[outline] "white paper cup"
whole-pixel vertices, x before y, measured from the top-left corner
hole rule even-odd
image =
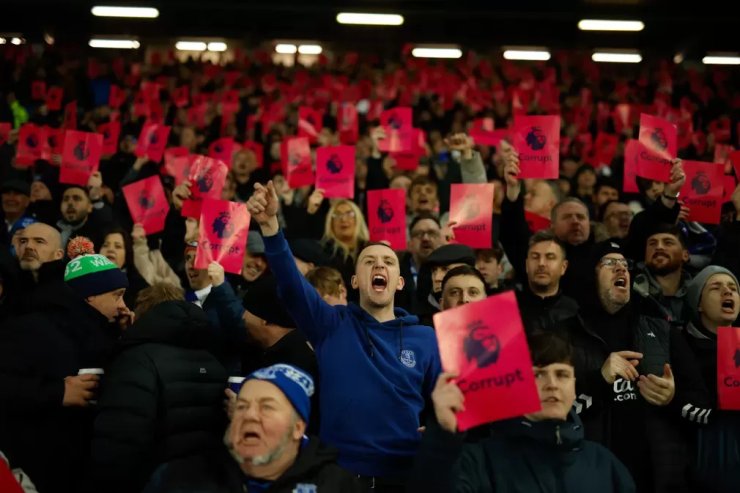
[[[98,375],[101,381],[105,372],[102,368],[83,368],[78,370],[78,375]],[[94,399],[87,401],[92,405],[97,405],[97,400],[95,397]],[[93,392],[97,398],[98,390],[100,387],[101,382],[99,382],[99,387]]]
[[[228,388],[238,395],[242,385],[246,377],[236,376],[232,376],[228,378]]]

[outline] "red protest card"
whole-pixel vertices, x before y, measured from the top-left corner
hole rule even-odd
[[[718,403],[719,409],[726,410],[740,410],[740,328],[736,327],[719,327],[717,330],[717,379]]]
[[[323,126],[323,118],[321,112],[310,107],[304,106],[299,108],[298,133],[298,137],[304,137],[308,138],[310,143],[316,143],[320,132]]]
[[[666,182],[670,181],[670,169],[672,165],[671,161],[675,158],[677,151],[677,129],[675,125],[663,119],[643,113],[640,117],[640,124],[639,141],[641,147],[638,154],[638,175],[647,178],[658,181]]]
[[[201,207],[202,201],[207,198],[220,200],[228,171],[227,166],[222,162],[206,156],[197,155],[192,157],[188,179],[191,184],[191,199],[184,202],[181,215],[187,217],[200,217]]]
[[[628,139],[625,146],[624,155],[623,186],[623,191],[626,193],[639,193],[639,188],[637,184],[638,155],[640,148],[639,140],[634,139]]]
[[[730,154],[729,159],[732,164],[735,174],[736,178],[740,181],[740,151],[735,151],[731,153]]]
[[[114,109],[118,109],[125,102],[126,96],[125,91],[116,85],[111,85],[110,88],[108,101],[110,107]]]
[[[64,113],[64,117],[62,127],[68,130],[77,130],[77,101],[75,100],[65,105]]]
[[[393,250],[406,250],[406,198],[404,189],[368,190],[368,224],[371,242],[388,242]]]
[[[319,147],[316,151],[316,189],[324,189],[324,198],[345,198],[354,199],[355,175],[355,146],[337,146],[335,147]]]
[[[172,94],[172,101],[176,107],[181,108],[186,107],[189,103],[189,90],[188,86],[182,86],[175,89]]]
[[[49,110],[54,111],[58,111],[62,109],[63,89],[57,86],[53,86],[48,89],[45,98],[45,104]]]
[[[380,116],[380,122],[381,126],[386,127],[386,130],[391,129],[399,130],[413,127],[412,118],[412,108],[408,107],[395,107],[382,112]]]
[[[142,224],[147,235],[154,234],[164,230],[166,217],[169,211],[169,205],[159,176],[153,176],[121,187],[132,218],[133,222]]]
[[[91,174],[97,171],[103,150],[103,136],[97,133],[84,132],[73,130],[67,130],[65,134],[59,181],[63,183],[86,186]]]
[[[16,164],[20,166],[32,166],[37,159],[42,159],[42,153],[46,138],[45,129],[30,123],[26,123],[20,127],[16,155]]]
[[[139,157],[146,156],[153,162],[161,162],[170,132],[170,127],[163,125],[149,123],[144,125],[140,134],[135,151],[135,155]]]
[[[723,175],[723,203],[727,202],[731,202],[734,191],[737,185],[736,178],[732,175]]]
[[[551,221],[549,217],[541,216],[537,214],[533,213],[529,211],[525,211],[525,219],[528,225],[530,232],[535,233],[542,230],[548,230],[551,226]]]
[[[12,125],[9,123],[4,122],[0,122],[0,146],[1,146],[6,143],[9,137],[9,135],[12,129]]]
[[[110,122],[108,123],[99,125],[97,128],[97,132],[103,135],[103,154],[108,155],[115,154],[118,149],[118,144],[121,130],[121,126],[120,122]]]
[[[222,200],[204,199],[200,215],[198,244],[194,266],[197,269],[207,269],[210,262],[218,262],[226,272],[237,274],[241,273],[246,248],[250,219],[246,204]]]
[[[31,89],[31,96],[34,101],[44,100],[46,95],[46,85],[45,81],[39,80],[32,82]]]
[[[686,175],[686,181],[680,193],[685,205],[691,209],[687,220],[711,224],[719,224],[720,220],[723,194],[723,166],[720,164],[683,160],[682,164]]]
[[[469,135],[474,140],[476,144],[480,145],[497,146],[502,137],[502,132],[495,133],[495,131],[493,118],[481,118],[473,120],[473,121],[469,131]]]
[[[257,142],[253,141],[245,141],[242,145],[242,147],[249,150],[253,152],[257,161],[258,168],[262,168],[264,164],[264,150],[263,145]]]
[[[284,140],[281,144],[281,156],[283,168],[289,187],[294,189],[313,184],[315,180],[312,165],[312,161],[309,143],[308,139],[304,137],[296,137]]]
[[[597,135],[592,151],[593,158],[592,159],[591,164],[595,167],[611,166],[612,161],[616,153],[619,137],[616,135],[599,132]]]
[[[519,178],[532,178],[557,179],[559,175],[560,120],[560,116],[515,116],[512,133],[514,146],[519,155],[520,169]]]
[[[359,137],[358,122],[358,113],[356,108],[353,104],[345,103],[339,107],[337,118],[337,130],[339,134],[340,143],[347,145],[352,145],[356,143]]]
[[[238,90],[228,90],[223,93],[221,100],[222,113],[230,113],[232,114],[238,111],[240,99]]]
[[[192,161],[188,148],[184,147],[174,147],[165,149],[163,172],[175,178],[175,185],[177,186],[187,180],[190,174],[190,169]]]
[[[465,410],[457,414],[459,432],[481,424],[536,412],[541,409],[531,358],[514,292],[509,291],[484,300],[436,313],[433,318],[444,371],[458,373],[456,383],[464,395]]]
[[[225,137],[215,140],[209,147],[209,157],[222,161],[231,169],[235,144],[234,139],[230,137]]]
[[[43,129],[45,136],[45,144],[42,148],[42,154],[41,158],[50,162],[54,156],[61,156],[63,149],[65,137],[65,130],[44,126]]]
[[[483,184],[452,184],[450,202],[450,222],[457,222],[453,229],[455,237],[454,242],[464,244],[473,248],[492,248],[492,224],[494,189],[494,185],[489,183]]]
[[[406,152],[414,152],[418,145],[418,130],[410,127],[399,129],[385,127],[386,137],[378,141],[378,149],[382,152],[389,152],[393,153]]]

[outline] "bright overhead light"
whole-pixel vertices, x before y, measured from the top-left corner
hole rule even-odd
[[[202,41],[178,41],[175,45],[176,49],[180,51],[205,51],[207,48],[207,44]]]
[[[294,54],[298,51],[296,45],[292,44],[277,44],[275,47],[275,52],[281,54]]]
[[[578,29],[586,31],[642,31],[645,26],[642,21],[608,20],[584,19],[578,22]]]
[[[673,60],[674,64],[681,64],[684,60],[685,59],[684,54],[679,52],[674,55]]]
[[[306,44],[308,45],[300,45],[297,50],[299,54],[308,55],[317,55],[322,53],[322,47],[319,45]]]
[[[459,48],[453,47],[416,47],[412,49],[412,56],[419,58],[435,58],[456,59],[462,57],[462,52]]]
[[[226,51],[227,47],[226,43],[222,42],[208,42],[207,47],[208,51],[217,52],[221,52]]]
[[[595,62],[629,63],[639,63],[643,60],[641,56],[638,52],[594,52],[591,59]]]
[[[89,46],[93,48],[100,48],[123,49],[137,49],[140,47],[140,43],[136,40],[124,39],[104,39],[94,38],[89,41]]]
[[[7,42],[5,38],[1,37],[0,38],[0,45],[3,45],[7,43],[5,42]]]
[[[379,14],[357,13],[348,13],[345,12],[337,14],[336,18],[337,22],[341,24],[362,25],[375,25],[396,26],[401,25],[405,22],[403,16],[396,14]]]
[[[23,42],[22,38],[16,37],[12,37],[10,43],[17,46],[23,44]]]
[[[541,61],[546,61],[550,59],[550,55],[549,51],[543,50],[512,49],[506,49],[503,54],[503,57],[508,60],[518,60]]]
[[[740,65],[740,57],[736,54],[711,54],[702,58],[702,64],[735,65]]]
[[[133,7],[111,6],[95,6],[90,10],[94,16],[103,17],[117,17],[140,18],[156,18],[160,15],[158,9],[149,7]]]

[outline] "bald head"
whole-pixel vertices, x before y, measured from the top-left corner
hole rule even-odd
[[[64,258],[64,252],[61,247],[61,236],[58,230],[44,223],[33,223],[20,231],[16,240],[16,246],[19,262],[21,269],[34,272],[38,271],[42,264]]]

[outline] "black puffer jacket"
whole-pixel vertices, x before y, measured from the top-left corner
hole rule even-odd
[[[118,333],[99,312],[82,300],[64,284],[59,284],[55,292],[48,291],[47,298],[38,293],[34,301],[39,311],[2,322],[0,333],[0,449],[7,455],[14,467],[22,468],[33,480],[39,491],[59,493],[80,491],[74,486],[80,476],[88,449],[94,413],[90,408],[64,407],[65,377],[77,375],[79,369],[104,367],[110,359]]]
[[[91,477],[87,485],[91,491],[122,492],[139,492],[157,465],[179,458],[215,450],[219,447],[225,424],[222,401],[228,375],[216,358],[203,348],[208,346],[210,334],[206,314],[196,305],[183,301],[171,301],[155,306],[125,332],[120,342],[120,353],[106,373],[94,428]]]
[[[200,456],[173,462],[160,469],[146,488],[143,493],[248,493],[252,491],[249,487],[249,480],[243,473],[234,459],[222,448],[219,453]],[[265,493],[320,492],[329,493],[365,493],[364,486],[359,485],[354,477],[336,464],[336,452],[332,449],[322,446],[317,438],[311,438],[301,449],[297,458],[293,465],[266,489]]]

